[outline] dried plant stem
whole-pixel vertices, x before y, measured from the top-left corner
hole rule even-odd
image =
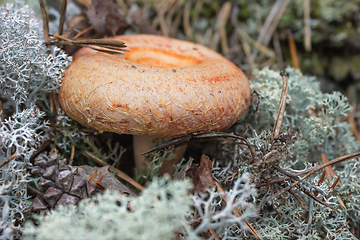
[[[126,46],[124,42],[118,40],[98,39],[70,39],[65,37],[58,34],[53,34],[53,37],[57,39],[56,40],[52,40],[44,43],[47,43],[45,44],[64,45],[77,45],[79,46],[91,48],[95,50],[113,54],[124,54],[120,51],[126,51],[128,50],[124,49]]]
[[[307,178],[313,174],[328,166],[355,158],[360,156],[360,152],[356,152],[358,153],[354,153],[337,158],[332,160],[328,162],[302,172],[298,173],[300,175],[306,173],[304,172],[308,172],[305,176],[288,186],[284,188],[270,197],[268,198],[267,202],[269,202],[280,196],[282,194],[294,187]]]
[[[310,17],[310,0],[304,0],[304,37],[304,46],[306,51],[310,52],[311,50],[311,34]]]
[[[67,0],[62,0],[62,3],[60,13],[60,21],[59,25],[58,34],[61,35],[63,34],[63,28],[66,18],[66,12],[67,4]]]
[[[49,20],[47,12],[44,1],[43,0],[39,0],[39,4],[40,4],[42,18],[43,22],[43,26],[44,38],[45,42],[48,42],[50,40],[49,33]]]
[[[91,25],[90,27],[78,33],[74,38],[74,39],[78,39],[79,38],[86,33],[94,29],[93,25],[92,27]]]
[[[231,10],[232,5],[230,1],[228,1],[224,3],[219,13],[218,18],[218,30],[220,37],[222,50],[223,54],[227,55],[229,51],[228,40],[227,42],[226,24],[229,18]]]
[[[288,38],[289,45],[291,57],[292,58],[293,66],[294,68],[299,69],[300,67],[299,68],[299,63],[298,58],[297,51],[296,47],[295,42],[291,33],[289,33]]]
[[[73,164],[75,151],[75,147],[73,144],[71,148],[71,153],[69,161],[69,165],[71,166]]]
[[[27,189],[39,196],[42,196],[44,194],[41,192],[37,189],[33,187],[28,184],[27,185]]]
[[[288,89],[288,80],[287,80],[285,72],[281,71],[280,74],[282,76],[283,80],[283,86],[281,96],[279,109],[277,117],[275,122],[273,134],[273,140],[277,138],[280,132],[282,122],[284,113],[285,111],[286,101]]]
[[[0,110],[1,114],[0,112],[1,121],[3,121],[5,117],[4,112],[3,104],[1,100],[0,101]]]
[[[109,165],[105,162],[95,156],[89,152],[85,150],[84,154],[86,157],[90,157],[92,159],[97,163],[103,166],[108,166],[110,171],[115,172],[117,176],[130,184],[141,191],[145,188],[143,187],[126,174],[118,169],[113,167]]]
[[[1,168],[5,165],[9,163],[11,161],[15,159],[17,155],[16,151],[15,153],[10,156],[4,161],[0,163],[0,168]]]

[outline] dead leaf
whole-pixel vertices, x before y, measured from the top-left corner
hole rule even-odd
[[[110,36],[120,35],[124,33],[126,29],[130,27],[130,26],[126,21],[118,5],[111,0],[92,0],[91,4],[85,12],[91,25],[92,25],[97,32],[105,35]]]
[[[108,170],[108,166],[100,167],[92,167],[85,165],[81,165],[83,166],[77,166],[72,168],[77,168],[80,176],[85,179],[89,179],[93,175],[96,170],[98,170],[98,171],[95,177],[92,182],[93,183],[94,183],[99,179],[102,174],[103,176],[101,183],[102,185],[109,189],[114,190],[120,191],[123,195],[124,194],[131,196],[137,196],[135,193],[123,184]]]
[[[200,164],[193,164],[186,174],[187,176],[188,177],[192,179],[194,186],[194,190],[193,188],[194,193],[203,192],[207,189],[215,187],[215,180],[213,179],[212,172],[212,164],[210,160],[206,155],[202,155],[201,159],[200,160]]]
[[[159,35],[159,32],[154,28],[152,26],[149,22],[150,21],[143,18],[143,14],[141,10],[137,10],[137,11],[131,13],[130,18],[132,22],[132,25],[137,28],[138,32],[141,34],[152,34]]]

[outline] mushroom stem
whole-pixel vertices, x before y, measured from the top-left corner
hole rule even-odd
[[[144,155],[140,154],[151,149],[161,142],[165,140],[166,141],[172,139],[169,137],[154,136],[146,135],[134,135],[133,138],[134,157],[135,161],[135,168],[141,171],[145,170],[148,164]],[[186,150],[187,145],[183,145],[174,149],[175,158],[168,160],[164,161],[159,171],[159,174],[162,175],[166,173],[172,174],[175,169],[174,165],[178,164],[181,160]]]

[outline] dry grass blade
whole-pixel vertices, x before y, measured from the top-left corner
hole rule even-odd
[[[86,157],[90,157],[92,159],[97,163],[103,166],[108,166],[110,171],[115,172],[115,173],[117,176],[130,184],[141,191],[144,189],[143,187],[130,177],[129,176],[118,169],[109,165],[89,152],[85,150],[84,154]]]
[[[281,17],[283,14],[289,1],[290,0],[277,0],[274,4],[267,18],[260,31],[257,41],[262,44],[266,46],[269,42]],[[258,49],[255,49],[252,55],[252,56],[255,60],[258,53]]]
[[[241,44],[245,53],[247,60],[250,66],[250,71],[252,72],[255,68],[256,70],[256,65],[253,56],[252,57],[250,47],[246,39],[246,38],[243,33],[245,31],[241,30],[238,30],[240,37]]]
[[[297,51],[296,47],[295,42],[291,33],[289,33],[288,38],[289,45],[292,61],[293,63],[293,67],[297,69],[301,68],[299,67],[299,63],[298,58]]]
[[[218,20],[218,30],[221,43],[222,51],[224,55],[228,54],[229,50],[228,44],[227,41],[226,24],[229,18],[232,5],[231,2],[228,1],[224,3],[219,13]]]
[[[43,0],[39,0],[39,4],[40,4],[42,18],[43,22],[43,26],[44,38],[45,42],[49,42],[50,41],[49,32],[49,20],[47,12],[44,1]]]
[[[273,140],[277,138],[280,132],[283,116],[285,111],[286,101],[288,89],[288,80],[287,80],[285,72],[281,71],[283,72],[280,72],[280,76],[282,76],[283,80],[283,86],[281,96],[279,109],[277,117],[275,122],[273,134]]]
[[[360,152],[356,152],[358,153],[354,153],[337,158],[332,160],[328,162],[302,172],[297,174],[305,174],[305,172],[309,172],[306,175],[297,181],[293,183],[287,187],[283,188],[282,190],[268,198],[267,202],[269,202],[280,196],[282,194],[289,190],[293,187],[299,184],[299,183],[313,174],[330,165],[345,161],[358,157],[360,157]]]
[[[251,44],[256,48],[267,56],[274,60],[277,58],[275,53],[271,50],[263,45],[252,38],[243,30],[239,28],[238,27],[237,32],[238,34],[246,40],[250,42],[250,44]]]
[[[98,171],[98,169],[96,169],[92,176],[87,180],[91,183],[94,179]]]
[[[60,13],[60,19],[58,33],[60,35],[64,34],[63,33],[63,28],[66,18],[67,1],[68,0],[62,0],[62,3]]]
[[[310,17],[310,0],[304,0],[304,26],[305,24],[304,31],[304,46],[306,51],[310,52],[311,50],[311,34]]]

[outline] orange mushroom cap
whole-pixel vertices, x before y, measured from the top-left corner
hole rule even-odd
[[[250,103],[250,89],[248,80],[242,71],[231,62],[219,54],[201,45],[161,36],[151,35],[130,35],[109,38],[124,41],[129,51],[122,55],[112,55],[87,48],[83,48],[75,53],[71,66],[66,70],[60,92],[60,103],[65,112],[71,117],[83,125],[103,131],[137,135],[141,134],[171,136],[200,131],[220,131],[229,127],[239,119],[246,111]]]

